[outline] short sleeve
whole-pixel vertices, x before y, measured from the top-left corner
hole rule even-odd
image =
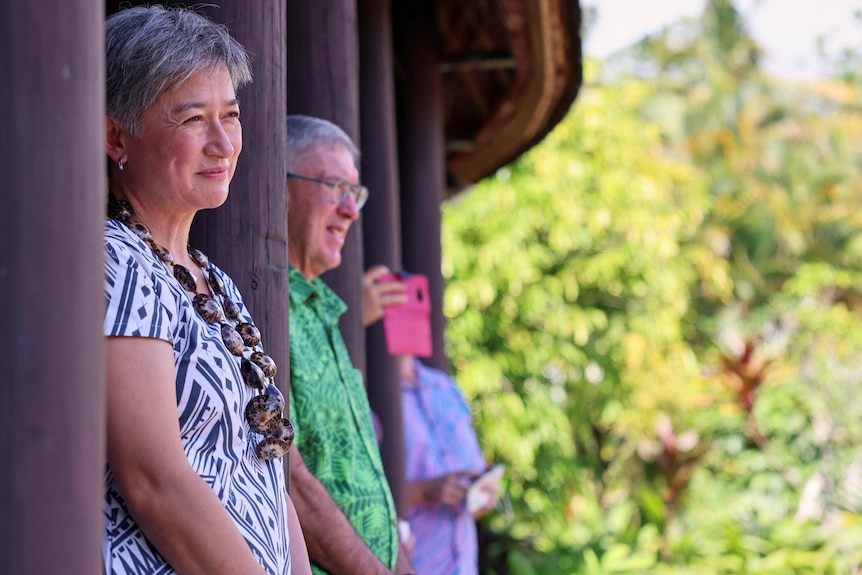
[[[128,247],[116,242],[105,242],[105,287],[106,309],[103,331],[106,336],[119,336],[148,337],[170,341],[170,332],[165,310],[160,300],[160,288],[154,284],[152,277],[144,271],[132,252]]]

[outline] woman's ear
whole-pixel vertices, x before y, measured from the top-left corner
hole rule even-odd
[[[116,163],[121,159],[126,160],[126,152],[124,142],[124,136],[128,132],[113,118],[106,115],[105,118],[106,123],[105,126],[105,147],[107,156],[111,158]]]

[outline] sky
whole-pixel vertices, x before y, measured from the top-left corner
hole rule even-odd
[[[789,80],[807,80],[821,78],[826,71],[818,55],[817,38],[823,36],[826,50],[831,55],[838,54],[843,47],[862,49],[862,25],[854,20],[854,13],[862,10],[862,0],[735,0],[735,6],[743,14],[753,36],[767,51],[762,66],[768,71]],[[596,7],[597,20],[584,39],[583,49],[588,56],[603,58],[636,42],[644,36],[684,17],[697,17],[703,10],[707,0],[581,0],[581,8]]]

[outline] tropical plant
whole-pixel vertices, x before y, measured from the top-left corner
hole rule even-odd
[[[507,464],[505,487],[511,512],[494,514],[483,523],[483,565],[485,573],[698,573],[858,573],[862,564],[862,461],[856,448],[862,438],[862,410],[853,400],[862,387],[862,212],[854,209],[861,204],[862,119],[854,84],[840,80],[793,86],[760,73],[757,48],[730,0],[712,0],[700,19],[674,26],[605,64],[587,62],[586,82],[572,111],[542,143],[512,164],[444,206],[443,232],[447,355],[473,410],[487,457]]]

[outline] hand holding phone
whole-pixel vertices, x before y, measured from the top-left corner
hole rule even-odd
[[[498,464],[493,466],[474,481],[467,492],[466,503],[467,510],[472,514],[484,509],[490,509],[496,502],[499,496],[499,492],[500,484],[505,468],[504,464]]]
[[[385,265],[375,265],[364,272],[362,279],[363,303],[363,323],[366,328],[382,318],[387,307],[401,305],[407,301],[407,297],[404,293],[405,289],[405,283],[396,279],[386,280],[394,276]]]

